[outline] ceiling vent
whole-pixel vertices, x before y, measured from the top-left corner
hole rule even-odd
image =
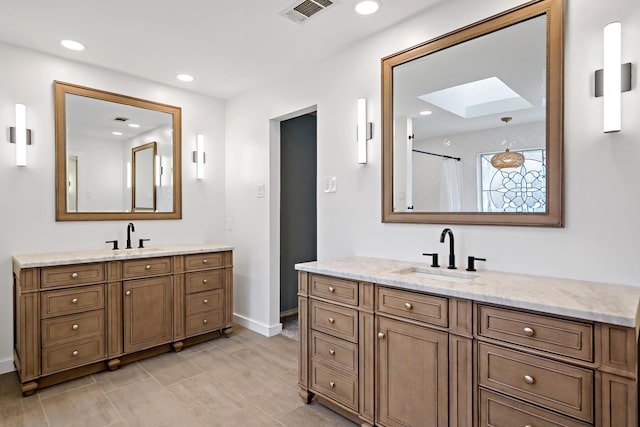
[[[115,117],[114,120],[115,121],[125,122],[129,120],[129,118],[121,117]]]
[[[333,5],[337,1],[333,0],[303,0],[305,1],[295,3],[280,13],[283,16],[299,24],[301,24],[309,20],[313,16]]]

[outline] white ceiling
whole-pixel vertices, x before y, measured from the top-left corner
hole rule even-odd
[[[302,24],[295,23],[279,14],[293,4],[293,0],[285,0],[0,0],[0,41],[123,72],[136,76],[220,98],[228,98],[256,88],[303,66],[317,62],[359,40],[397,23],[443,0],[384,0],[377,14],[359,17],[354,11],[355,0],[336,0],[334,5]],[[61,39],[74,39],[86,45],[84,52],[69,51],[60,45]],[[176,73],[188,73],[195,76],[195,82],[185,83],[175,80]]]

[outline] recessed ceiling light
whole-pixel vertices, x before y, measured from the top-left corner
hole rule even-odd
[[[123,135],[122,132],[114,131],[111,133],[116,136],[121,136]]]
[[[369,15],[375,13],[379,8],[380,4],[378,0],[363,0],[356,3],[355,8],[356,13],[363,15]]]
[[[131,123],[127,125],[130,127],[133,128],[139,128],[140,126],[139,124]]]
[[[192,75],[186,74],[179,74],[175,77],[179,80],[185,82],[190,82],[194,80],[194,78]]]
[[[419,115],[420,114],[422,116],[427,116],[432,114],[432,111],[428,110],[423,110],[425,111],[420,111]]]
[[[61,40],[61,45],[68,49],[76,51],[81,51],[85,49],[85,47],[82,43],[72,40]]]

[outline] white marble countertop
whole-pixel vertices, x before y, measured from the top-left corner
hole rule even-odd
[[[640,328],[640,287],[629,286],[538,276],[487,271],[467,272],[463,269],[457,270],[448,270],[444,268],[432,268],[425,264],[370,258],[351,257],[296,264],[296,270],[322,274],[442,295],[456,297],[538,311],[592,321],[596,321],[629,327]],[[458,277],[447,277],[448,273]],[[416,267],[423,272],[415,272]]]
[[[153,257],[168,256],[199,253],[228,251],[233,250],[233,246],[222,244],[210,244],[196,244],[174,245],[151,247],[140,249],[98,250],[84,251],[58,252],[35,254],[30,254],[13,256],[13,261],[19,268],[30,268],[60,265],[75,263],[87,263]]]

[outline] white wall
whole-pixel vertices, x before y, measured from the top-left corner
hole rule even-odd
[[[109,248],[104,241],[118,238],[123,248],[126,235],[126,221],[78,222],[55,222],[54,122],[53,81],[59,80],[182,107],[183,165],[183,220],[137,221],[134,238],[150,238],[149,246],[182,243],[224,242],[224,136],[225,104],[221,101],[163,85],[6,45],[0,43],[0,56],[3,60],[0,72],[0,125],[5,132],[7,126],[14,126],[14,104],[20,102],[27,105],[27,126],[33,130],[34,144],[28,148],[28,168],[15,167],[15,146],[2,140],[0,145],[0,198],[2,205],[0,212],[0,316],[0,373],[12,370],[13,327],[12,302],[12,255],[56,251]],[[206,179],[201,181],[195,180],[195,166],[191,161],[191,153],[195,148],[195,136],[198,132],[204,134],[207,154]]]
[[[227,103],[226,140],[226,177],[227,217],[233,219],[233,230],[228,232],[229,240],[235,244],[235,310],[241,321],[268,334],[278,330],[278,302],[277,264],[269,261],[269,251],[277,250],[277,214],[278,188],[268,185],[278,173],[277,156],[270,156],[279,141],[271,136],[269,120],[316,104],[318,113],[318,258],[325,259],[330,257],[358,255],[417,261],[424,261],[420,254],[437,250],[444,255],[446,248],[437,241],[443,225],[382,224],[381,216],[380,58],[522,3],[518,0],[496,0],[491,2],[447,1],[298,74],[232,100]],[[546,275],[634,285],[640,285],[636,269],[640,224],[640,170],[638,163],[640,156],[640,91],[634,78],[634,91],[623,94],[623,131],[618,134],[602,134],[602,98],[593,98],[593,71],[602,67],[602,27],[615,19],[623,22],[623,62],[633,62],[635,73],[640,62],[640,11],[635,0],[567,0],[565,52],[565,227],[560,229],[526,227],[454,226],[457,256],[461,263],[469,255],[486,257],[485,269]],[[355,123],[357,97],[369,99],[369,115],[373,118],[375,135],[369,146],[369,164],[356,165]],[[322,192],[322,177],[337,175],[337,193]],[[257,184],[267,184],[267,195],[263,199],[255,197]]]

